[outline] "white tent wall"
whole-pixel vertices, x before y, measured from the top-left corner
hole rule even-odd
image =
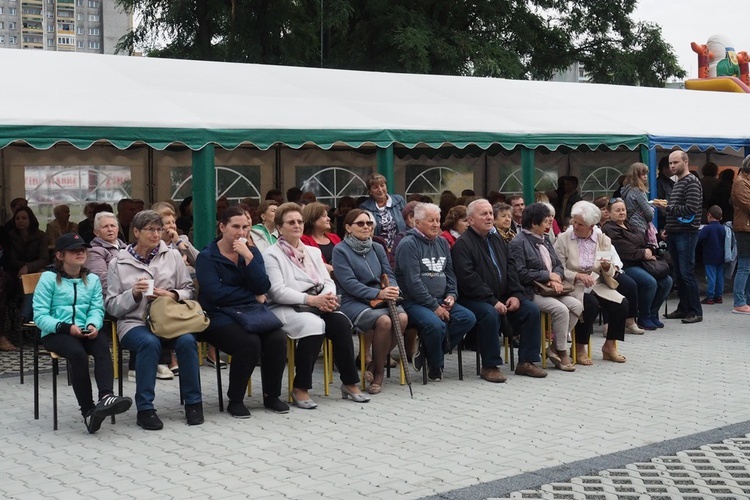
[[[472,189],[479,193],[484,193],[484,173],[485,155],[459,157],[454,155],[444,158],[439,156],[429,157],[422,155],[415,158],[396,158],[394,168],[395,186],[391,191],[401,194],[407,194],[417,193],[430,195],[437,204],[441,192],[448,189],[454,192],[458,196],[465,189]]]

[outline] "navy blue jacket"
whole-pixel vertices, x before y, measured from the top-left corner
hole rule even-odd
[[[715,266],[724,265],[726,228],[718,221],[714,221],[700,229],[698,241],[702,243],[703,253],[703,261],[704,265],[711,265]]]
[[[250,264],[246,265],[243,257],[239,256],[238,265],[234,263],[222,255],[217,244],[218,238],[203,249],[198,256],[196,263],[196,269],[197,279],[200,285],[198,301],[211,320],[211,327],[223,326],[235,322],[232,318],[220,310],[220,306],[233,306],[244,305],[256,302],[255,295],[265,294],[270,288],[270,281],[266,272],[263,258],[261,252],[256,247],[251,247],[251,251],[254,257]]]

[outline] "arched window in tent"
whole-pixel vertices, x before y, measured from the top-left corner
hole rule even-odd
[[[431,166],[415,164],[411,164],[406,166],[406,176],[407,184],[405,193],[407,197],[412,194],[420,194],[430,196],[436,204],[442,192],[449,190],[458,196],[464,189],[473,189],[473,170],[459,167]]]
[[[296,167],[296,182],[303,192],[312,192],[318,201],[327,205],[332,208],[336,207],[339,199],[345,196],[351,196],[355,199],[367,193],[365,180],[372,171],[371,167],[345,167],[316,165],[318,166],[306,165]]]
[[[522,170],[519,168],[512,171],[502,182],[498,192],[508,195],[517,194],[523,194]],[[544,192],[556,189],[556,172],[546,171],[539,168],[535,168],[535,179],[534,190],[538,192]]]
[[[588,200],[592,200],[600,196],[611,196],[618,186],[618,179],[626,170],[620,169],[610,166],[605,166],[597,168],[587,175],[579,185],[579,190],[583,199]]]
[[[251,165],[249,166],[216,166],[215,170],[216,190],[216,199],[226,196],[231,204],[236,204],[245,197],[261,199],[261,194],[258,188],[260,184],[260,166]],[[170,183],[173,200],[179,202],[188,196],[192,196],[192,171],[189,166],[172,168],[170,172]]]

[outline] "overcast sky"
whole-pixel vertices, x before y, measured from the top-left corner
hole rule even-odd
[[[655,22],[661,26],[663,38],[672,45],[682,67],[688,74],[688,78],[696,78],[698,69],[697,56],[690,47],[691,42],[705,44],[711,35],[720,34],[728,38],[734,45],[736,51],[746,51],[750,53],[750,0],[640,0],[634,15],[634,19]]]

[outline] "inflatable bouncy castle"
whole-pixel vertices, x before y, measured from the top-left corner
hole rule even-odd
[[[737,52],[729,39],[721,35],[714,35],[709,38],[706,44],[700,45],[694,42],[690,45],[692,49],[698,56],[698,63],[699,67],[697,79],[690,79],[685,82],[685,88],[693,90],[702,90],[732,92],[750,93],[750,75],[748,71],[748,65],[750,58],[745,51]]]

